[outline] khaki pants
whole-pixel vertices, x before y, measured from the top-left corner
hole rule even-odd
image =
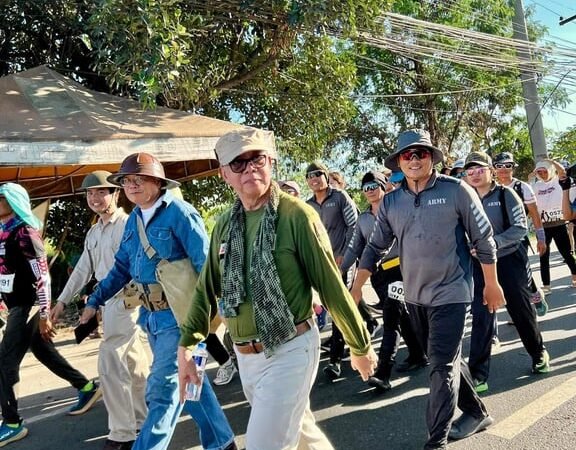
[[[310,391],[316,377],[319,361],[319,331],[315,325],[312,329],[280,346],[272,357],[265,358],[264,353],[254,354],[242,354],[236,351],[243,390],[252,408],[246,434],[246,450],[333,450],[332,445],[316,424],[309,403]]]
[[[103,391],[103,398],[108,412],[109,434],[109,439],[120,442],[134,441],[136,437],[136,430],[141,428],[147,414],[145,399],[146,380],[149,373],[149,364],[148,355],[144,347],[143,334],[136,322],[138,315],[138,308],[126,309],[122,296],[118,295],[107,301],[102,313],[103,321],[104,339],[100,346],[98,364],[99,375]]]

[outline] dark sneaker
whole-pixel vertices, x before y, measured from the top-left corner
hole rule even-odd
[[[488,415],[482,418],[475,418],[469,414],[463,413],[458,419],[453,422],[449,433],[448,438],[452,440],[458,440],[466,438],[489,427],[494,421],[492,417]]]
[[[487,381],[474,380],[474,386],[476,393],[480,394],[485,393],[489,390],[489,387]]]
[[[93,387],[90,391],[86,392],[78,391],[78,400],[76,404],[69,410],[68,415],[79,415],[83,414],[89,410],[101,397],[102,393],[101,389],[96,381],[92,381]]]
[[[323,371],[325,375],[330,381],[333,381],[341,376],[341,368],[340,363],[331,363],[327,365],[329,366],[324,367]]]
[[[13,428],[6,425],[7,424],[2,423],[0,427],[0,447],[6,446],[11,443],[22,439],[28,435],[28,429],[21,424],[17,427]]]
[[[550,372],[550,357],[547,351],[545,349],[542,353],[540,358],[538,362],[533,365],[532,372],[536,374],[542,374]]]
[[[107,439],[103,448],[103,450],[131,450],[133,445],[135,441],[120,442],[111,440],[112,439]]]
[[[417,361],[413,361],[408,359],[401,363],[396,366],[396,371],[400,373],[411,372],[425,367],[429,365],[429,362],[427,358],[421,359]]]
[[[531,303],[533,303],[537,313],[540,317],[544,316],[548,311],[548,305],[545,298],[545,294],[542,289],[538,288],[531,296]]]
[[[368,378],[367,383],[369,385],[376,388],[379,391],[384,392],[388,391],[392,389],[392,387],[390,383],[390,380],[386,378],[381,378],[374,376]]]

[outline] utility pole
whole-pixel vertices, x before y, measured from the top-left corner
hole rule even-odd
[[[532,58],[529,50],[519,50],[517,53],[520,60],[526,63],[520,71],[520,75],[530,138],[534,159],[537,161],[548,158],[543,125],[541,114],[541,107],[537,89],[536,78],[536,72],[532,65]],[[528,38],[527,31],[522,0],[513,0],[515,13],[513,21],[513,39],[529,42]]]

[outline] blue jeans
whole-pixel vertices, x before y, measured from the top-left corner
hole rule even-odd
[[[147,333],[153,356],[153,361],[147,384],[145,397],[148,408],[148,415],[132,450],[163,450],[167,449],[182,409],[189,413],[198,425],[202,447],[207,450],[222,450],[232,443],[234,436],[227,419],[214,393],[210,381],[204,380],[200,401],[196,402],[186,401],[184,405],[179,404],[179,389],[177,367],[177,350],[180,337],[180,332],[171,310],[150,312],[141,307],[138,323]]]

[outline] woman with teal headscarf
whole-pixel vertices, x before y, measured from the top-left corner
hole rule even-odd
[[[4,197],[15,215],[21,220],[30,226],[38,230],[42,228],[42,222],[33,213],[31,208],[29,196],[26,190],[20,185],[13,183],[7,183],[0,185],[0,197]]]

